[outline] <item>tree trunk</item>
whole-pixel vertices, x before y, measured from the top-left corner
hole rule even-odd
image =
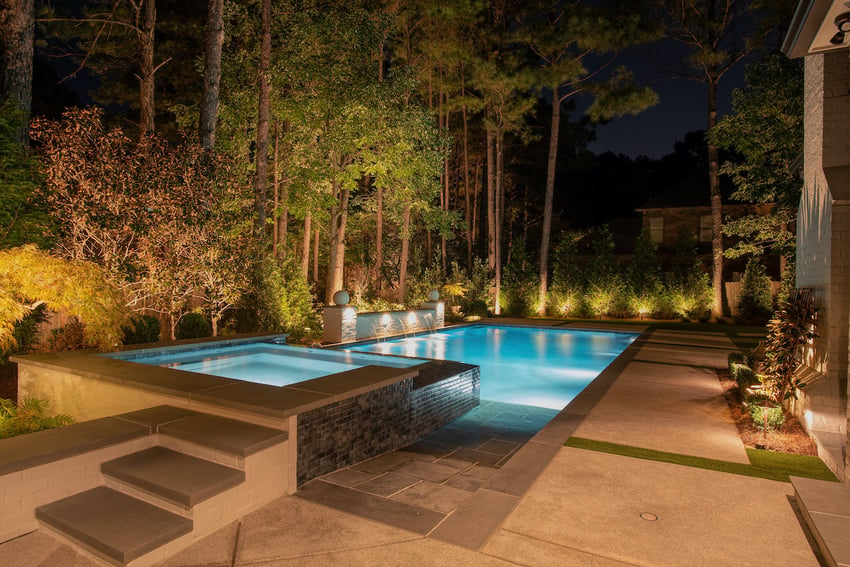
[[[141,17],[138,34],[140,62],[140,74],[138,78],[140,85],[140,140],[154,132],[155,124],[155,99],[154,76],[154,42],[156,15],[155,0],[143,0],[141,6]]]
[[[309,213],[305,218],[304,223],[304,231],[302,244],[303,250],[301,261],[301,267],[303,276],[307,281],[309,273],[310,247],[312,232],[312,217]]]
[[[494,279],[494,290],[495,288],[495,282],[496,266],[498,263],[496,253],[496,211],[495,207],[496,195],[495,172],[495,134],[489,126],[486,131],[486,146],[487,174],[486,196],[487,218],[487,250],[488,266],[490,274]],[[495,306],[495,294],[493,300]]]
[[[314,232],[313,259],[313,267],[312,265],[313,274],[312,281],[317,284],[319,280],[319,258],[320,236],[320,231],[318,227],[317,227]]]
[[[0,100],[15,100],[23,115],[23,120],[15,127],[14,140],[25,147],[29,145],[29,123],[31,111],[34,31],[33,0],[5,0],[0,7],[0,60],[3,72],[0,96]]]
[[[347,210],[350,193],[349,189],[340,187],[339,182],[335,181],[333,191],[337,198],[331,212],[330,251],[326,282],[326,303],[330,304],[334,293],[339,290],[343,289],[344,280],[345,231],[347,220]]]
[[[504,213],[504,133],[500,127],[496,134],[496,169],[495,192],[495,257],[496,261],[495,270],[495,293],[494,312],[497,316],[501,313],[500,296],[502,265],[502,248],[503,236],[502,232]]]
[[[259,77],[258,119],[256,143],[255,215],[255,232],[262,236],[265,230],[266,218],[266,206],[268,179],[268,148],[270,105],[270,89],[269,76],[271,53],[271,0],[262,0],[261,33],[261,47]]]
[[[464,178],[466,231],[467,243],[467,269],[472,270],[472,252],[473,216],[471,208],[469,180],[470,173],[469,164],[468,131],[468,122],[467,107],[465,102],[462,107],[463,131]],[[462,96],[465,96],[465,86],[463,72],[463,68],[461,69],[462,89]]]
[[[443,159],[443,185],[441,189],[441,200],[443,212],[448,212],[450,207],[449,201],[450,193],[450,179],[449,156],[445,155]],[[448,99],[448,94],[443,92],[442,81],[441,82],[439,97],[441,109],[446,109],[440,113],[443,118],[443,124],[440,126],[448,133],[449,122]],[[441,261],[443,278],[447,273],[447,240],[444,232],[441,226],[440,234],[441,238]],[[443,79],[443,69],[440,74]]]
[[[403,212],[402,238],[399,267],[399,301],[404,303],[406,292],[407,271],[409,256],[410,226],[411,213],[410,204],[405,204]]]
[[[722,294],[723,290],[723,254],[722,231],[722,210],[719,171],[719,159],[717,146],[707,141],[711,211],[712,221],[712,250],[713,270],[712,277],[713,299],[712,314],[716,319],[723,316]],[[709,89],[708,96],[708,131],[714,128],[717,122],[717,80],[711,80],[708,84]]]
[[[209,0],[206,33],[206,42],[203,84],[203,96],[199,124],[199,136],[202,147],[208,150],[214,150],[221,74],[221,64],[223,40],[223,8],[224,0]]]
[[[548,261],[553,210],[554,187],[559,137],[560,109],[559,86],[555,85],[553,89],[553,106],[550,130],[550,140],[548,157],[543,218],[539,259],[539,266],[538,315],[542,316],[546,314],[548,285],[548,272],[549,268]]]
[[[382,280],[383,250],[382,246],[383,234],[383,187],[377,186],[376,202],[376,254],[375,263],[376,273],[374,286],[378,297],[381,298]]]

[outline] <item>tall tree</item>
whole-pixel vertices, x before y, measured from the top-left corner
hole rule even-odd
[[[261,236],[265,230],[268,183],[268,151],[270,107],[270,79],[269,75],[271,63],[271,0],[261,0],[261,18],[260,35],[261,39],[259,73],[258,80],[259,84],[256,144],[255,210],[255,231]]]
[[[203,98],[201,106],[199,129],[199,136],[202,146],[209,151],[215,148],[215,142],[216,121],[218,113],[221,72],[222,49],[224,36],[223,11],[224,0],[209,0],[206,33],[206,41],[203,86]]]
[[[2,83],[0,83],[0,101],[13,100],[20,108],[23,118],[16,127],[15,140],[24,146],[28,147],[28,129],[32,100],[33,51],[34,31],[34,0],[5,0],[0,6],[0,64],[2,64]]]
[[[795,235],[788,228],[795,218],[801,190],[801,184],[792,166],[802,150],[803,130],[803,71],[799,60],[790,60],[781,53],[775,51],[747,66],[746,87],[733,91],[733,114],[723,118],[709,134],[709,139],[719,146],[732,150],[743,159],[724,162],[720,172],[731,177],[736,186],[735,199],[748,202],[774,205],[769,214],[752,215],[729,221],[724,226],[724,234],[741,237],[740,241],[725,251],[727,257],[736,258],[745,255],[757,256],[770,252],[779,255],[783,264],[795,254]]]
[[[660,18],[667,36],[687,47],[690,53],[685,60],[680,75],[704,83],[707,91],[706,119],[708,132],[717,125],[718,89],[720,81],[732,68],[761,43],[769,30],[753,16],[750,0],[668,0],[663,3]],[[707,138],[708,168],[712,224],[712,285],[713,295],[712,316],[721,317],[723,310],[723,262],[722,211],[720,179],[720,162],[717,146]]]
[[[606,77],[600,75],[611,63],[615,52],[627,46],[653,38],[654,34],[645,29],[638,14],[632,14],[621,9],[607,10],[578,3],[556,4],[554,10],[546,9],[548,2],[526,15],[525,39],[541,62],[540,85],[552,92],[552,113],[550,127],[544,207],[538,269],[538,315],[546,313],[549,270],[549,253],[562,103],[583,92],[596,96],[589,113],[596,119],[607,119],[626,114],[636,114],[658,101],[657,97],[650,89],[636,87],[629,72],[621,68]]]

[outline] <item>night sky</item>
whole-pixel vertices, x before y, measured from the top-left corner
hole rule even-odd
[[[674,72],[681,70],[681,61],[685,54],[679,44],[670,40],[661,40],[648,45],[637,46],[628,50],[618,58],[617,64],[626,66],[634,72],[639,84],[650,86],[660,96],[658,104],[636,116],[626,116],[597,127],[597,140],[589,145],[589,149],[597,154],[607,151],[625,154],[631,157],[644,155],[655,158],[671,153],[675,142],[683,139],[686,132],[697,130],[704,130],[707,125],[706,107],[707,91],[705,84],[691,79],[675,77]],[[744,85],[744,69],[749,59],[739,63],[720,81],[719,96],[719,117],[731,113],[731,91]]]

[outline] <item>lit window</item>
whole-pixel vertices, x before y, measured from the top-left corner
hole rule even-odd
[[[700,227],[699,236],[700,242],[712,242],[712,219],[711,215],[701,215],[700,218]]]
[[[654,217],[649,219],[649,225],[650,235],[654,243],[662,243],[664,239],[663,237],[664,229],[664,221],[663,217]]]

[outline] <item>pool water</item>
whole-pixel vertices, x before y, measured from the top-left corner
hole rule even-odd
[[[481,399],[561,410],[639,336],[635,333],[599,332],[524,327],[475,325],[406,338],[359,345],[347,349],[353,351],[457,361],[478,365],[481,369]]]
[[[177,352],[167,349],[139,352],[110,353],[106,356],[134,362],[277,386],[284,386],[369,365],[397,367],[410,367],[426,361],[369,354],[290,346],[281,344],[260,342],[236,345],[218,346],[205,346]]]

